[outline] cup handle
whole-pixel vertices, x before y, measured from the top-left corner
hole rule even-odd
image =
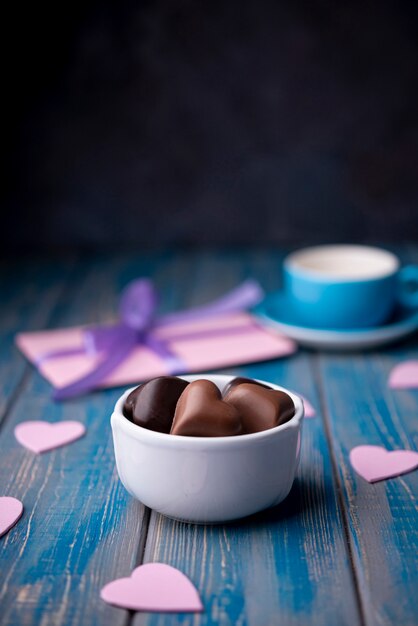
[[[409,308],[414,308],[418,307],[418,265],[409,265],[400,269],[398,276],[399,278],[399,301],[405,306]]]

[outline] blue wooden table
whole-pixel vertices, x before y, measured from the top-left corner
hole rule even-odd
[[[114,318],[119,292],[133,277],[152,276],[162,294],[161,309],[166,310],[203,303],[225,292],[246,277],[256,277],[267,291],[279,288],[282,251],[261,249],[233,251],[174,252],[9,261],[0,265],[0,494],[21,498],[25,508],[21,521],[0,540],[0,625],[142,626],[167,624],[276,626],[327,625],[410,626],[418,624],[418,471],[371,485],[354,473],[347,459],[351,447],[365,443],[418,450],[418,391],[390,391],[386,381],[391,368],[398,362],[418,355],[417,335],[385,349],[361,353],[319,353],[302,349],[291,357],[223,371],[259,378],[293,388],[310,400],[318,415],[305,421],[301,463],[293,489],[282,506],[229,525],[199,526],[172,521],[147,509],[125,492],[116,475],[109,418],[121,389],[101,391],[60,404],[51,401],[51,387],[13,346],[15,332],[107,321]],[[180,568],[199,589],[205,609],[202,614],[168,614],[132,613],[106,605],[98,596],[104,583],[129,574],[137,564],[154,561],[164,562]],[[18,422],[34,420],[78,419],[87,426],[88,434],[72,445],[38,456],[18,445],[12,431]],[[418,247],[401,249],[402,260],[418,262]]]

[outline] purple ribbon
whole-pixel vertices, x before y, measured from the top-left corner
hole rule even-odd
[[[223,334],[228,335],[248,330],[249,326],[233,328],[186,331],[179,332],[177,337],[172,335],[167,339],[159,338],[157,330],[177,323],[199,321],[225,314],[242,311],[258,303],[264,295],[260,286],[256,281],[248,280],[222,297],[206,305],[163,315],[156,315],[157,301],[157,293],[151,279],[139,279],[129,283],[122,293],[119,308],[119,321],[113,325],[91,327],[83,332],[84,348],[51,351],[43,354],[37,361],[37,365],[50,358],[85,354],[94,355],[103,354],[102,358],[93,371],[62,388],[55,390],[52,398],[59,400],[71,398],[94,389],[119,365],[123,362],[134,348],[139,344],[147,346],[163,359],[170,374],[176,374],[187,371],[187,367],[177,355],[170,350],[168,342],[178,338],[195,338]]]

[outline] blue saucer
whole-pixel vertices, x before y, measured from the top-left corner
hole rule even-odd
[[[265,324],[277,329],[300,344],[309,347],[330,350],[356,350],[382,346],[405,337],[418,329],[418,310],[401,308],[397,309],[389,322],[384,325],[372,328],[343,330],[339,329],[320,329],[309,327],[301,323],[284,293],[268,295],[253,311]]]

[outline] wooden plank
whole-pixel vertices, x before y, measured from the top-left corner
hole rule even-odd
[[[241,521],[224,525],[201,526],[176,522],[152,512],[144,558],[144,562],[161,561],[177,567],[190,577],[201,593],[206,612],[199,615],[172,615],[137,613],[133,620],[134,626],[154,626],[182,624],[269,626],[274,625],[334,624],[355,626],[361,622],[332,472],[331,464],[320,415],[305,422],[300,469],[294,488],[284,503],[276,508]],[[195,279],[192,290],[184,290],[184,304],[203,302],[250,275],[257,277],[266,289],[277,289],[280,281],[280,254],[260,251],[249,255],[231,253],[201,256],[195,263]],[[291,358],[226,370],[231,373],[269,380],[299,391],[318,406],[310,354],[301,351]]]
[[[23,518],[0,542],[0,600],[2,625],[87,624],[118,626],[127,623],[129,612],[107,606],[99,597],[101,587],[110,580],[128,574],[136,563],[137,552],[141,547],[142,526],[146,528],[147,518],[144,507],[126,494],[116,475],[109,419],[120,389],[101,391],[60,404],[51,401],[49,384],[32,370],[1,429],[0,437],[1,461],[0,492],[20,498],[26,507]],[[158,255],[106,257],[79,264],[74,274],[68,299],[62,303],[60,314],[55,318],[55,326],[110,320],[115,315],[119,291],[131,279],[141,275],[155,276],[160,286],[170,295],[169,275],[165,272],[172,259],[172,254]],[[67,447],[37,456],[19,446],[12,435],[16,423],[27,419],[55,421],[65,419],[76,419],[86,424],[88,430],[84,438]]]
[[[349,463],[349,452],[354,446],[367,444],[384,446],[389,449],[418,449],[417,417],[418,413],[418,391],[391,391],[387,385],[388,376],[393,366],[400,361],[417,357],[418,337],[414,335],[403,342],[383,350],[353,354],[336,354],[322,355],[318,358],[321,375],[325,415],[329,438],[332,442],[334,461],[338,471],[339,487],[348,512],[346,521],[349,530],[351,547],[365,619],[368,626],[416,625],[418,618],[418,510],[416,498],[418,491],[418,472],[370,485],[355,473]],[[405,260],[418,262],[418,252],[415,248],[412,255],[406,255]]]
[[[0,321],[0,423],[28,366],[25,360],[15,347],[14,340],[16,332],[32,329],[40,329],[45,327],[54,313],[61,294],[64,293],[70,274],[74,266],[75,256],[58,258],[54,264],[44,258],[31,259],[3,260],[0,265],[0,292],[1,296]]]

